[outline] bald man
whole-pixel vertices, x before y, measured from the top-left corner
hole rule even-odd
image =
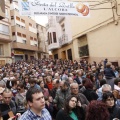
[[[86,107],[89,103],[89,102],[85,96],[81,93],[79,93],[79,87],[78,83],[71,83],[70,85],[71,95],[77,95],[79,100],[80,101],[83,108],[87,108]]]

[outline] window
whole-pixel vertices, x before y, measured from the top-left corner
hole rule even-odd
[[[15,32],[12,32],[12,36],[15,36]]]
[[[56,32],[53,32],[53,39],[54,43],[58,42],[56,40]]]
[[[29,25],[30,26],[32,27],[32,24],[30,22]]]
[[[21,22],[25,23],[25,20],[21,19]]]
[[[21,33],[17,32],[17,35],[21,37]]]
[[[30,37],[30,40],[33,40],[33,37]]]
[[[16,16],[16,20],[20,21],[20,18]]]
[[[86,46],[79,47],[79,53],[80,57],[87,56],[89,56],[89,52],[88,45],[84,45]]]
[[[0,55],[4,55],[4,51],[3,44],[0,44]]]
[[[11,16],[11,20],[15,19],[14,18],[14,16]]]
[[[2,24],[0,24],[0,33],[5,34],[7,34],[8,36],[9,32],[9,26]]]
[[[26,35],[24,34],[21,35],[25,38],[26,38]]]
[[[50,32],[50,43],[52,43],[52,36]]]
[[[38,39],[34,38],[35,41],[38,41],[36,40]]]
[[[49,33],[48,31],[48,46],[50,44],[50,40]]]

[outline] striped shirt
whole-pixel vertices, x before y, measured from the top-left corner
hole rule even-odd
[[[18,119],[21,120],[52,120],[51,116],[46,108],[44,108],[43,110],[42,108],[41,115],[42,116],[39,116],[29,109]]]

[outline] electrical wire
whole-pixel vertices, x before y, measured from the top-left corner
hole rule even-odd
[[[109,1],[105,2],[102,2],[98,4],[92,5],[88,5],[90,6],[94,6],[90,8],[93,8],[102,4],[109,3]]]

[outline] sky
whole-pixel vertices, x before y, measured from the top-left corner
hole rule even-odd
[[[47,16],[34,16],[34,20],[41,25],[45,26],[48,22],[48,20]]]

